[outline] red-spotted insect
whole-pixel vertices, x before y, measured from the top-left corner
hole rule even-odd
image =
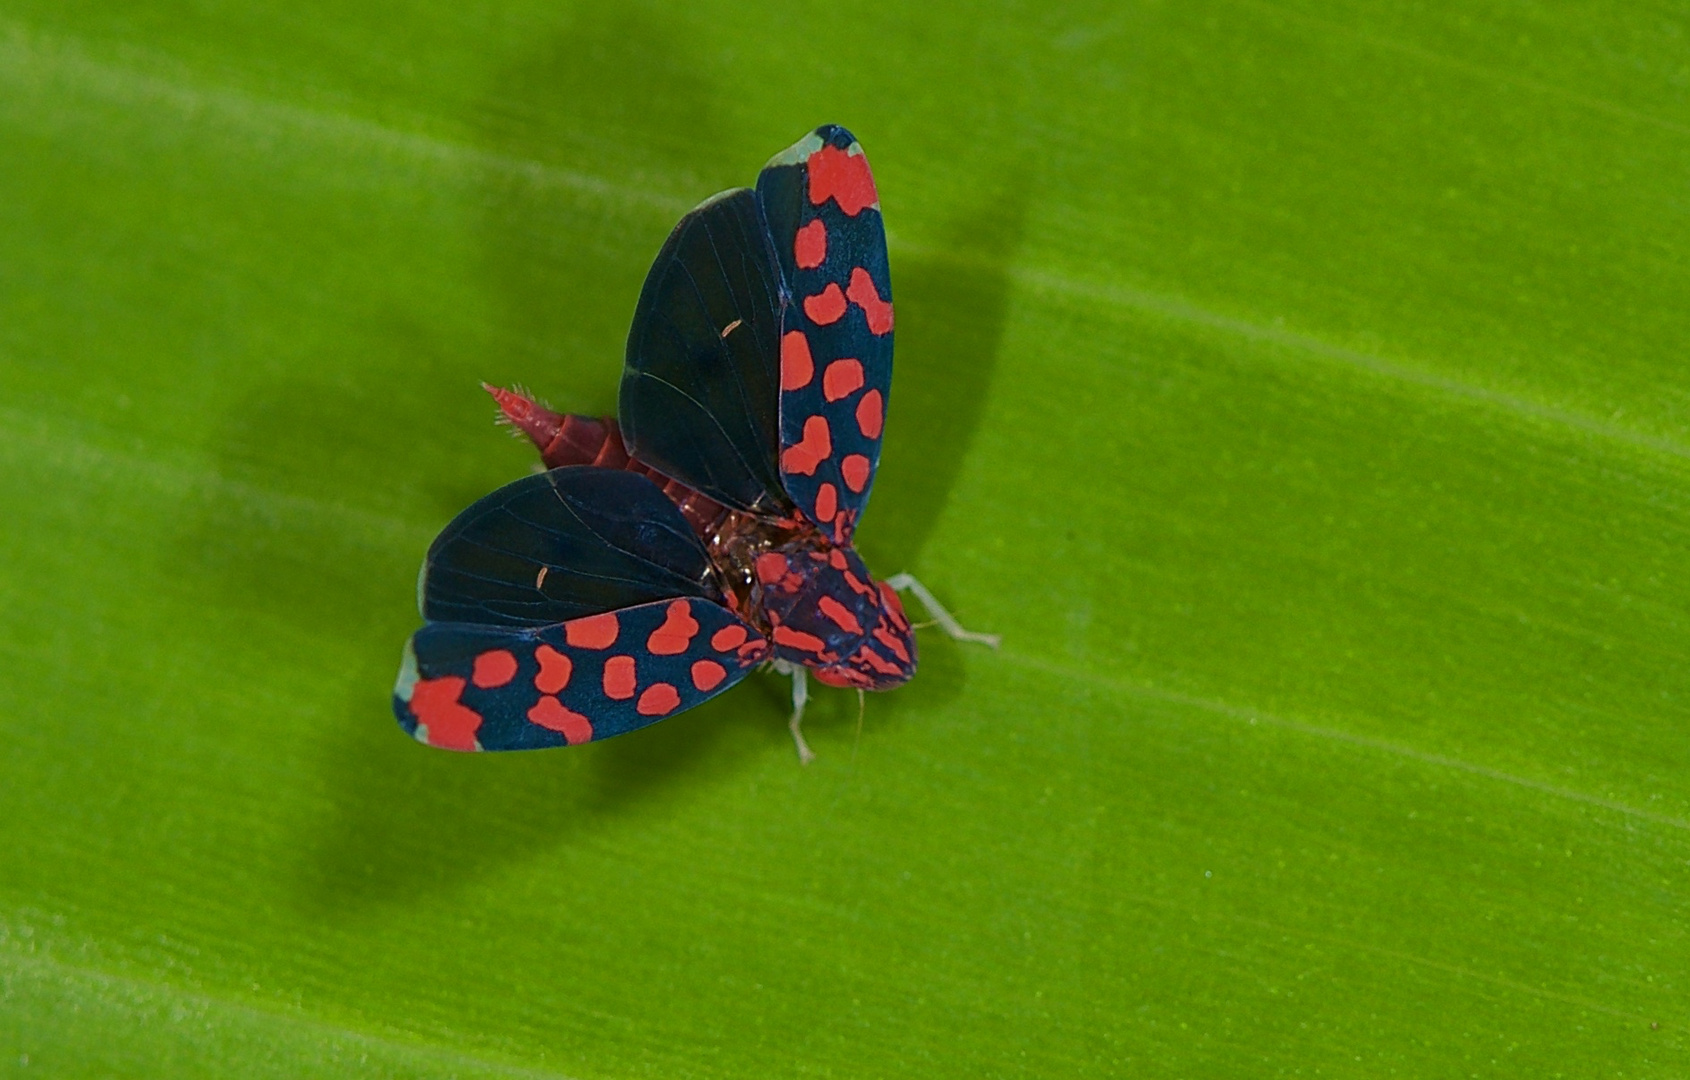
[[[560,415],[520,393],[489,387],[508,420],[534,440],[548,471],[510,483],[462,512],[432,544],[419,578],[419,605],[427,624],[409,640],[393,698],[403,728],[425,744],[456,750],[513,750],[581,743],[630,731],[703,702],[765,662],[793,679],[792,733],[803,761],[813,757],[800,732],[809,670],[826,685],[880,690],[903,684],[917,666],[916,644],[896,591],[910,589],[952,637],[997,645],[996,636],[966,632],[911,575],[875,582],[851,542],[874,481],[892,372],[893,315],[883,223],[867,159],[848,130],[824,125],[769,162],[755,186],[717,194],[683,218],[660,251],[642,289],[629,337],[617,419]]]

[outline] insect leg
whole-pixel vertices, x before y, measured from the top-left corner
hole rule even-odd
[[[952,638],[961,641],[970,641],[985,644],[995,649],[1000,643],[1000,635],[966,630],[936,599],[929,590],[912,575],[907,573],[900,573],[888,579],[886,584],[894,590],[911,592],[921,601],[934,621]]]
[[[801,732],[801,725],[807,698],[807,677],[803,666],[778,659],[772,662],[774,668],[778,673],[790,675],[792,679],[792,691],[793,711],[788,725],[794,739],[801,763],[807,764],[815,760],[815,755],[808,746]]]

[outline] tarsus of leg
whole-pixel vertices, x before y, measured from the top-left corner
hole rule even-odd
[[[953,639],[981,643],[996,649],[1000,643],[1000,635],[966,630],[936,599],[929,590],[912,575],[907,573],[900,573],[888,578],[886,584],[894,590],[911,592],[922,602],[932,619]]]
[[[853,764],[862,731],[865,707],[865,692],[860,686],[857,690],[859,705],[855,737],[853,743],[851,760]]]
[[[777,665],[777,671],[783,667],[792,679],[792,693],[793,711],[788,726],[794,740],[801,763],[808,764],[815,760],[815,755],[809,747],[801,732],[801,725],[807,698],[807,679],[805,669],[800,665]]]

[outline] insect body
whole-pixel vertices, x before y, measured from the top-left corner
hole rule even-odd
[[[913,590],[941,626],[956,637],[996,644],[996,637],[965,632],[912,577],[875,581],[851,544],[873,484],[891,381],[893,319],[886,249],[876,190],[862,149],[844,128],[823,126],[768,163],[754,189],[736,189],[707,200],[677,224],[648,275],[632,322],[616,420],[557,414],[518,392],[489,387],[506,419],[534,441],[548,470],[505,486],[462,512],[432,544],[419,579],[419,605],[427,623],[408,642],[393,701],[402,726],[428,745],[461,750],[523,749],[585,742],[641,727],[722,692],[765,661],[793,678],[792,732],[803,760],[812,758],[800,732],[808,671],[828,685],[880,690],[906,682],[915,670],[918,648],[896,590]]]

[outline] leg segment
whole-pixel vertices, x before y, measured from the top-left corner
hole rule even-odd
[[[789,675],[792,679],[792,693],[793,711],[788,725],[794,740],[801,763],[808,764],[815,759],[815,755],[808,746],[801,732],[801,725],[807,698],[807,677],[803,666],[776,659],[773,663],[774,669],[779,673]]]
[[[929,590],[912,575],[907,573],[900,573],[888,579],[886,583],[890,588],[899,591],[909,590],[921,601],[933,620],[953,639],[981,643],[996,649],[1001,641],[999,635],[966,630],[936,599]]]

